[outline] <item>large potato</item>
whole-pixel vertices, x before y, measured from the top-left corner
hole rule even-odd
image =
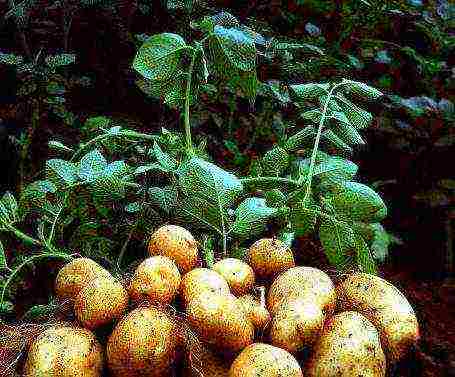
[[[183,301],[186,305],[194,298],[198,296],[202,293],[208,291],[212,293],[229,294],[230,292],[229,286],[226,280],[218,272],[205,268],[195,268],[183,276],[181,283],[180,290]]]
[[[110,323],[112,320],[120,318],[125,312],[128,306],[129,298],[127,292],[121,284],[112,278],[99,277],[87,284],[79,293],[75,300],[74,307],[75,314],[80,323],[85,327],[89,329],[94,329],[100,326]]]
[[[55,294],[61,299],[69,299],[74,300],[82,288],[97,277],[113,277],[110,273],[96,262],[88,258],[76,258],[61,268],[58,273],[55,282]]]
[[[295,266],[294,257],[291,249],[283,242],[277,239],[268,238],[264,238],[253,243],[248,250],[246,257],[247,262],[253,269],[256,275],[262,278],[271,278],[288,269]]]
[[[166,257],[160,256],[155,256],[146,259],[137,267],[130,283],[129,292],[131,298],[135,301],[144,300],[148,300],[154,303],[166,305],[171,303],[178,291],[181,281],[181,277],[178,268],[172,260]]]
[[[180,343],[180,339],[177,325],[167,314],[154,307],[141,307],[132,311],[119,322],[109,337],[106,350],[108,366],[113,377],[155,377],[168,376],[172,365],[176,359]]]
[[[284,303],[279,307],[272,320],[270,328],[270,340],[272,345],[282,348],[292,353],[296,353],[306,347],[312,346],[316,341],[321,333],[324,321],[324,315],[320,307],[316,304],[314,300],[307,300],[303,298],[296,298]]]
[[[97,377],[101,376],[103,365],[103,358],[101,346],[95,337],[89,330],[67,326],[53,326],[40,334],[34,341],[29,349],[24,368],[24,376],[29,377],[65,377],[69,376],[80,377]]]
[[[237,299],[231,294],[226,295],[205,291],[189,302],[187,309],[187,314],[188,320],[192,327],[200,337],[204,341],[213,345],[216,349],[229,352],[238,352],[253,342],[254,334],[254,328],[252,324],[237,302]]]
[[[243,350],[233,362],[229,371],[229,377],[255,377],[259,376],[264,377],[303,377],[302,371],[296,359],[288,352],[280,348],[268,344],[260,343],[254,343]]]
[[[243,295],[237,299],[237,300],[244,312],[250,320],[254,327],[258,330],[264,330],[269,323],[271,319],[270,315],[265,305],[261,305],[261,302],[256,299],[251,295]]]
[[[213,265],[212,269],[217,272],[224,277],[228,284],[232,293],[237,296],[243,295],[248,293],[252,288],[254,284],[255,280],[254,272],[252,268],[246,263],[236,258],[226,258],[217,262]]]
[[[317,343],[305,369],[307,376],[314,377],[350,377],[354,376],[371,377],[383,377],[386,373],[386,359],[380,343],[379,335],[376,329],[373,325],[367,318],[356,312],[349,311],[343,312],[332,317],[326,322],[322,335]]]
[[[198,257],[198,252],[197,243],[190,232],[184,228],[174,225],[165,225],[156,230],[152,235],[149,241],[148,250],[151,256],[160,255],[168,257],[174,261],[182,274],[186,273],[196,266]]]
[[[334,310],[336,303],[336,293],[334,284],[328,275],[322,271],[313,267],[299,266],[290,269],[279,275],[273,282],[268,292],[267,301],[267,307],[273,317],[280,305],[289,300],[302,297],[308,300],[313,299],[320,307],[326,315],[330,315]]]
[[[382,346],[388,358],[389,363],[395,363],[406,355],[417,342],[419,338],[419,326],[416,316],[412,307],[406,298],[397,288],[387,281],[377,276],[364,273],[353,273],[337,287],[338,306],[340,310],[354,310],[362,314],[370,320],[378,330],[380,335]]]

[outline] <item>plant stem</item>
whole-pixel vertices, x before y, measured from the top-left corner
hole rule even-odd
[[[272,183],[270,184],[276,183],[280,183],[286,185],[299,187],[301,185],[298,181],[286,178],[278,177],[253,177],[249,178],[242,178],[240,179],[242,183],[247,183],[245,184],[252,183],[265,184]]]
[[[193,149],[191,136],[190,115],[190,110],[189,112],[190,104],[190,100],[191,88],[192,76],[194,68],[196,56],[196,50],[192,50],[192,56],[190,66],[188,72],[188,76],[186,84],[185,102],[184,109],[184,122],[185,134],[188,154],[193,155]]]
[[[6,225],[6,227],[9,231],[13,233],[20,239],[24,241],[24,243],[31,245],[39,246],[43,246],[41,242],[38,240],[29,236],[11,225]]]

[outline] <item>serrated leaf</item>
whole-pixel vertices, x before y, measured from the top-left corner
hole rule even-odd
[[[98,149],[89,152],[80,159],[79,166],[78,176],[83,180],[89,182],[93,181],[100,177],[104,174],[104,170],[107,166],[107,161]]]
[[[46,161],[46,174],[48,179],[52,180],[57,179],[61,183],[66,185],[70,185],[76,182],[78,178],[78,169],[76,164],[60,159],[53,159]]]
[[[336,96],[337,102],[346,116],[349,120],[352,125],[357,129],[362,129],[368,127],[372,122],[373,118],[371,114],[367,111],[359,107],[350,101],[344,96],[340,93],[337,93]]]
[[[162,33],[149,37],[138,50],[133,63],[133,68],[146,79],[151,80],[166,80],[171,78],[180,65],[181,54],[188,47],[182,37],[176,34],[170,33]]]
[[[351,93],[357,95],[362,98],[368,100],[375,100],[381,97],[383,93],[375,88],[368,85],[364,83],[345,79],[342,79],[342,88],[347,94]]]
[[[230,231],[239,238],[251,238],[260,235],[266,228],[268,221],[280,213],[279,209],[270,207],[267,206],[265,199],[254,197],[250,197],[241,202],[235,211],[235,219]]]
[[[325,253],[330,263],[338,268],[338,269],[343,270],[348,264],[352,258],[352,255],[355,250],[356,245],[355,236],[351,228],[346,225],[348,224],[327,219],[323,219],[319,227],[319,237]]]
[[[264,176],[278,176],[286,169],[289,164],[289,159],[290,157],[287,151],[283,148],[279,146],[275,146],[274,148],[267,152],[264,156],[261,161],[261,165]]]
[[[69,65],[75,63],[75,58],[76,58],[74,54],[70,54],[64,53],[65,54],[50,55],[46,56],[45,61],[48,66],[52,68],[57,68],[57,67]]]
[[[313,100],[323,95],[327,95],[331,84],[311,83],[306,84],[298,84],[289,86],[290,90],[291,98],[293,98],[297,101]]]
[[[355,247],[357,262],[357,264],[361,272],[373,274],[377,274],[377,270],[375,262],[372,254],[367,244],[359,234],[354,237],[355,243]]]

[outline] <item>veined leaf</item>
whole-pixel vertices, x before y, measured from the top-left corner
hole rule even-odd
[[[47,178],[51,180],[55,183],[62,183],[65,185],[70,185],[74,183],[78,180],[78,170],[77,165],[68,161],[60,159],[52,159],[47,161],[46,162],[46,174]]]
[[[355,248],[357,260],[357,264],[362,273],[363,272],[373,274],[377,274],[377,270],[375,262],[372,254],[367,244],[360,235],[355,235],[354,239],[355,243]]]
[[[8,224],[12,224],[19,220],[18,211],[18,206],[15,198],[10,192],[6,192],[3,196],[0,201],[0,223]]]
[[[347,223],[327,219],[323,219],[319,227],[319,237],[325,253],[330,263],[342,271],[351,261],[353,252],[355,251],[356,244],[354,233],[351,228],[347,226]]]
[[[323,137],[329,145],[334,146],[334,147],[342,152],[348,153],[352,153],[352,148],[338,136],[335,132],[330,129],[326,129],[322,134]]]
[[[279,176],[287,167],[289,163],[289,159],[290,157],[287,151],[283,148],[279,146],[275,146],[274,148],[267,152],[262,159],[261,164],[264,176]]]
[[[180,60],[182,52],[188,47],[182,37],[176,34],[170,33],[164,33],[150,36],[143,45],[139,49],[133,62],[133,68],[145,78],[149,80],[166,80],[170,78],[180,65]]]
[[[174,171],[177,167],[177,161],[171,157],[168,153],[163,152],[159,145],[155,142],[153,146],[154,153],[158,163],[162,166],[163,170],[169,172]]]
[[[322,112],[318,109],[312,109],[314,110],[309,110],[302,113],[299,115],[304,119],[309,120],[318,125],[320,121],[322,116]]]
[[[177,189],[173,186],[167,186],[162,188],[160,187],[152,187],[148,189],[149,200],[152,205],[158,208],[167,214],[170,214],[173,209],[177,204]]]
[[[358,129],[362,129],[368,127],[371,123],[373,119],[372,115],[367,111],[362,109],[350,101],[344,96],[340,93],[337,93],[335,96],[339,105],[346,116],[354,127]]]
[[[318,216],[314,211],[319,211],[322,209],[311,199],[307,201],[307,204],[302,200],[295,203],[291,205],[290,215],[289,219],[294,233],[296,237],[307,235],[309,233],[314,231],[316,223]]]
[[[1,240],[0,241],[0,271],[8,268],[5,252],[3,244]]]
[[[51,55],[46,56],[45,61],[47,65],[51,68],[57,68],[57,67],[69,65],[74,63],[76,58],[74,54],[70,54],[64,53],[63,54]]]
[[[375,88],[368,85],[364,83],[345,79],[343,79],[342,81],[343,87],[342,85],[343,90],[347,93],[352,93],[359,96],[364,99],[369,100],[376,100],[384,94]]]
[[[75,151],[71,148],[66,146],[62,143],[54,140],[52,140],[48,142],[48,144],[49,148],[54,149],[58,151],[69,152],[73,152]]]
[[[338,156],[330,156],[328,159],[323,161],[315,166],[314,172],[314,176],[317,176],[321,181],[342,179],[343,180],[352,180],[356,174],[358,170],[358,166],[351,161]]]
[[[361,144],[365,144],[364,140],[354,126],[350,122],[347,118],[345,114],[341,112],[332,112],[330,118],[335,121],[334,124],[330,125],[330,129],[336,133],[340,139],[341,139],[345,142],[350,145]]]
[[[294,95],[295,100],[300,101],[309,100],[313,100],[323,95],[327,95],[331,84],[311,83],[307,84],[302,84],[290,85],[290,89],[291,99]]]
[[[274,207],[281,207],[285,205],[286,203],[286,196],[281,190],[277,189],[273,189],[265,192],[264,196],[266,201],[267,206]]]
[[[78,174],[81,179],[85,181],[90,182],[95,180],[100,177],[104,174],[104,170],[107,166],[107,161],[97,148],[96,150],[89,152],[80,159],[79,166],[79,170]]]
[[[313,141],[317,133],[315,129],[311,124],[302,129],[292,136],[287,139],[285,143],[285,148],[289,151],[294,151],[309,143]]]

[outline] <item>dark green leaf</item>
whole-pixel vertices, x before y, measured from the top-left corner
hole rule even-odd
[[[348,94],[352,93],[364,99],[369,100],[376,100],[384,94],[376,89],[364,83],[345,79],[343,79],[342,82],[343,86],[342,87],[344,91]]]
[[[266,153],[262,159],[261,164],[264,176],[279,176],[287,167],[289,163],[289,155],[287,151],[283,148],[279,146],[275,146],[275,147]]]
[[[314,212],[322,209],[317,205],[316,205],[312,199],[306,202],[302,201],[295,202],[291,207],[289,221],[290,221],[293,231],[296,237],[307,235],[309,233],[314,231],[318,215]]]
[[[375,262],[370,250],[366,243],[360,235],[355,235],[355,246],[357,261],[358,266],[362,272],[373,274],[377,274],[377,270]]]
[[[148,189],[149,201],[153,206],[157,207],[164,212],[168,214],[173,210],[177,203],[177,191],[175,187],[171,186],[167,186],[163,188],[159,187],[152,187]]]
[[[76,182],[78,178],[78,172],[77,165],[73,163],[60,159],[53,159],[46,161],[46,174],[47,178],[55,182],[62,183],[65,185],[70,185]],[[54,181],[57,180],[57,182]]]
[[[0,270],[3,270],[8,268],[5,252],[3,244],[1,240],[0,241]]]
[[[302,129],[292,136],[287,139],[285,145],[286,150],[290,151],[294,151],[307,145],[313,141],[317,133],[313,126],[309,125]]]
[[[316,99],[321,96],[327,94],[331,84],[311,83],[303,84],[290,85],[290,93],[292,98],[299,102],[306,100],[312,100]]]
[[[355,236],[351,228],[346,223],[332,220],[330,219],[323,219],[319,227],[319,237],[325,253],[330,263],[342,271],[347,266],[351,259],[356,246]]]
[[[342,94],[338,93],[336,95],[337,102],[346,116],[349,120],[352,125],[357,129],[362,129],[368,127],[371,123],[373,119],[372,114],[362,109],[347,99]]]
[[[46,64],[51,68],[55,68],[72,64],[75,62],[75,55],[73,54],[59,54],[55,55],[48,55],[45,59]]]

